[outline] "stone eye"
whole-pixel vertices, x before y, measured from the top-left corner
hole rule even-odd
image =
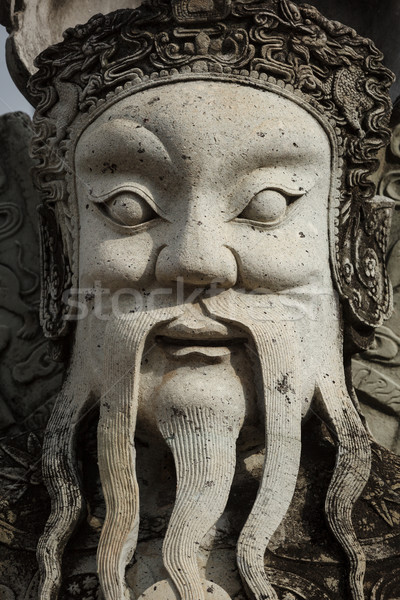
[[[282,193],[276,190],[266,189],[256,193],[239,216],[240,219],[245,219],[268,224],[279,223],[284,217],[289,203],[287,197]]]
[[[114,196],[104,203],[103,208],[104,213],[112,220],[119,225],[130,227],[142,224],[155,218],[158,216],[150,205],[143,196],[136,192],[132,191],[126,191]]]

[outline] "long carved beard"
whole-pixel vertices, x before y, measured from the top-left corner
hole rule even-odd
[[[317,322],[303,329],[303,343],[307,335],[312,339],[303,350],[290,321],[293,315],[282,307],[281,302],[272,296],[268,311],[263,305],[257,309],[246,298],[231,292],[217,296],[207,302],[207,309],[216,317],[225,320],[228,313],[231,320],[247,326],[255,342],[261,366],[264,392],[266,427],[266,455],[263,474],[256,500],[239,539],[237,557],[240,573],[252,600],[278,600],[276,594],[265,575],[264,558],[266,547],[288,509],[293,496],[300,457],[300,427],[299,371],[301,367],[306,374],[310,366],[305,355],[311,351],[317,358],[315,374],[316,411],[336,438],[338,450],[334,473],[328,489],[325,506],[327,519],[333,533],[345,552],[349,562],[349,590],[353,600],[364,600],[365,556],[352,524],[352,509],[369,479],[371,468],[371,451],[369,438],[348,392],[343,363],[339,316],[333,298],[321,296],[320,316]],[[285,366],[289,367],[289,391],[292,381],[294,394],[287,395],[288,405],[276,389],[271,388],[279,372],[285,373]],[[279,335],[284,342],[278,348],[273,342]]]
[[[302,389],[300,371],[303,366],[304,354],[295,325],[278,299],[272,298],[267,307],[257,309],[240,294],[226,292],[205,301],[204,306],[214,318],[239,324],[253,339],[258,353],[263,389],[266,455],[264,469],[257,497],[239,538],[237,554],[238,566],[249,597],[253,600],[277,600],[276,593],[267,579],[264,564],[265,549],[288,509],[294,492],[300,462]],[[135,464],[134,436],[136,424],[140,362],[146,338],[156,326],[173,319],[184,310],[176,308],[111,318],[108,324],[104,342],[106,350],[103,391],[98,432],[99,464],[107,511],[98,550],[98,571],[105,600],[119,600],[130,597],[125,582],[125,567],[136,548],[139,515],[138,492]],[[181,600],[204,600],[208,597],[197,566],[197,549],[204,536],[224,511],[234,473],[236,440],[245,415],[236,409],[231,413],[225,404],[204,408],[188,396],[186,411],[169,411],[164,407],[159,419],[159,427],[174,456],[177,474],[177,493],[175,505],[164,543],[163,559],[174,586],[169,597]],[[339,449],[335,471],[327,494],[326,511],[333,532],[343,547],[350,561],[350,587],[353,600],[363,600],[363,579],[365,560],[351,522],[352,508],[368,479],[370,468],[370,450],[368,438],[347,392],[338,344],[333,344],[322,352],[315,378],[315,388],[319,396],[316,407],[322,417],[335,433]],[[52,501],[52,513],[38,550],[42,579],[41,600],[55,600],[61,579],[60,563],[64,546],[82,513],[83,505],[74,463],[74,425],[86,402],[76,399],[76,390],[68,382],[56,407],[47,436],[45,460],[47,482]],[[219,587],[217,600],[230,598]],[[81,390],[83,399],[88,397],[87,391]]]

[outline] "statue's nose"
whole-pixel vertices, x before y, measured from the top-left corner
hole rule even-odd
[[[168,244],[161,250],[156,263],[156,277],[160,284],[167,285],[176,281],[182,281],[188,285],[205,286],[217,282],[219,286],[229,288],[237,282],[237,265],[235,257],[231,250],[224,245],[224,237],[218,229],[202,223],[192,221],[184,226],[173,238],[168,240]]]

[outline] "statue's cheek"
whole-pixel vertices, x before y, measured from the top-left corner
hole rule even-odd
[[[97,280],[103,287],[109,289],[112,294],[126,288],[141,289],[148,286],[154,279],[155,264],[157,259],[157,249],[151,236],[145,233],[139,235],[113,238],[108,235],[101,239],[96,236],[81,247],[80,256],[80,287],[92,287]]]
[[[255,227],[237,227],[235,233],[235,241],[232,247],[236,255],[239,267],[239,284],[249,290],[254,290],[258,288],[266,288],[272,291],[279,291],[302,286],[331,286],[331,275],[329,263],[329,255],[327,234],[320,236],[314,226],[306,225],[300,228],[294,227],[282,229],[267,230]]]

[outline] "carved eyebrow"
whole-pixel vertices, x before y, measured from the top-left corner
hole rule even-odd
[[[301,165],[297,164],[295,168],[288,169],[287,165],[281,167],[277,166],[261,167],[256,169],[250,173],[243,176],[235,186],[237,188],[243,189],[247,186],[251,190],[260,186],[273,189],[280,189],[290,195],[304,194],[313,188],[317,179],[317,173],[313,175],[304,173]]]
[[[99,125],[94,129],[86,132],[83,137],[85,147],[81,156],[90,163],[100,157],[103,158],[106,154],[108,159],[111,157],[126,159],[127,153],[128,149],[130,158],[135,155],[135,151],[141,158],[140,162],[142,162],[150,152],[152,160],[158,159],[164,163],[168,163],[172,164],[171,158],[167,149],[159,137],[144,125],[127,116],[114,115],[116,116],[110,116],[108,121]]]

